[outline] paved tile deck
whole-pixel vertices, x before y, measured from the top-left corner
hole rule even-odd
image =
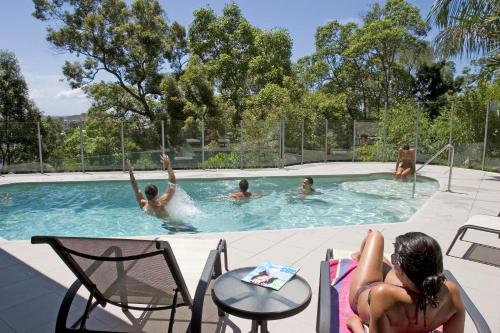
[[[375,228],[382,231],[386,238],[386,252],[392,252],[392,243],[397,235],[409,231],[423,231],[436,238],[445,251],[457,229],[472,215],[478,214],[497,215],[500,209],[500,174],[454,168],[453,173],[452,192],[445,192],[448,176],[448,168],[437,166],[427,166],[420,174],[437,179],[440,183],[440,189],[407,222],[392,224],[295,229],[271,231],[241,232],[191,235],[181,237],[200,238],[225,238],[228,242],[230,268],[255,265],[267,259],[301,267],[300,274],[307,279],[313,290],[313,298],[308,308],[294,317],[268,323],[271,332],[314,332],[315,328],[319,264],[329,247],[356,251],[368,228]],[[74,279],[72,274],[53,252],[45,245],[32,245],[25,241],[7,241],[0,238],[0,332],[53,332],[56,315],[64,293]],[[481,264],[445,256],[445,267],[452,271],[485,317],[493,332],[500,332],[500,317],[495,303],[500,297],[500,269]],[[211,178],[232,177],[360,174],[392,171],[393,163],[329,163],[289,167],[285,169],[204,171],[194,170],[176,172],[177,178]],[[30,175],[8,175],[0,177],[0,184],[23,182],[49,182],[58,181],[128,179],[128,175],[120,172],[105,173]],[[106,329],[131,328],[131,323],[121,311],[110,306],[105,309],[98,309],[90,323],[91,327]],[[251,322],[231,316],[225,332],[243,332],[249,330]],[[137,172],[137,179],[165,179],[165,174],[160,172]],[[145,328],[135,323],[136,330],[159,331],[159,320],[150,320]],[[80,298],[71,314],[77,315],[84,305]],[[500,248],[500,239],[484,239]],[[466,332],[474,332],[469,319],[466,323]],[[476,237],[488,237],[480,234]]]

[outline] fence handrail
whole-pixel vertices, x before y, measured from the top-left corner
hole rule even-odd
[[[421,169],[429,164],[442,153],[446,150],[451,149],[453,149],[453,145],[449,144],[447,144],[443,147],[428,160],[415,171],[417,172],[421,170]]]
[[[448,158],[449,166],[449,171],[447,189],[448,192],[451,192],[451,182],[453,165],[454,155],[454,146],[451,144],[447,144],[443,147],[428,160],[415,171],[415,175],[418,174],[416,173],[430,163],[442,153],[446,150],[448,150],[451,155],[449,159]],[[416,177],[414,179],[413,191],[412,192],[412,197],[414,197],[415,193],[415,189]]]

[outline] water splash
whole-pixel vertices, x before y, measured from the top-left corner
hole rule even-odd
[[[165,208],[167,211],[171,220],[176,221],[185,221],[187,218],[201,215],[202,212],[196,207],[191,197],[184,191],[178,183],[175,188],[175,192],[172,198]]]

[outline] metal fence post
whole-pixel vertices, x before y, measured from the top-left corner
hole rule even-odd
[[[353,163],[355,162],[355,158],[356,140],[356,120],[354,120],[353,127],[353,138],[352,155],[352,161]]]
[[[419,101],[417,105],[416,116],[416,122],[415,141],[415,149],[414,147],[415,155],[415,163],[413,167],[414,167],[414,177],[412,191],[412,198],[414,198],[415,194],[416,186],[417,174],[416,167],[417,153],[418,147],[419,127],[419,121],[420,107],[420,103]]]
[[[204,136],[205,130],[204,123],[204,119],[202,119],[201,126],[201,135],[202,155],[202,163],[206,162],[205,161],[205,143]]]
[[[43,161],[42,150],[41,135],[40,126],[40,122],[37,122],[37,129],[38,145],[39,151],[40,169],[40,173],[44,174],[43,173]]]
[[[383,137],[382,156],[382,162],[385,162],[386,141],[387,131],[387,116],[388,102],[386,99],[384,106],[384,113],[383,132]]]
[[[447,192],[451,192],[451,185],[452,175],[454,156],[454,146],[452,145],[451,144],[448,151],[451,152],[450,164],[449,165],[449,174],[448,179]]]
[[[484,170],[485,158],[487,139],[488,127],[489,117],[490,105],[490,101],[488,101],[486,111],[485,130],[483,147],[482,158],[481,170],[485,171]]]
[[[125,156],[124,139],[124,122],[122,121],[120,122],[121,128],[121,143],[122,161],[122,171],[125,172]]]
[[[161,120],[161,138],[162,154],[165,154],[165,142],[164,125],[164,120]],[[162,162],[162,170],[166,170]]]
[[[243,151],[244,153],[243,144],[244,144],[243,139],[243,122],[241,119],[240,124],[240,169],[243,169],[244,160],[243,157]]]
[[[454,111],[454,103],[453,101],[451,105],[450,122],[449,140],[449,144],[452,145],[452,141],[453,135],[452,137],[453,129]],[[450,163],[451,155],[450,150],[448,150],[448,164]]]
[[[83,128],[84,122],[83,120],[80,124],[80,144],[81,162],[81,169],[83,173],[85,173],[84,154],[84,145],[83,132]]]
[[[325,164],[327,162],[328,148],[328,119],[325,119],[325,155],[324,160]]]
[[[304,118],[301,122],[301,165],[303,165],[304,161]]]
[[[286,165],[286,144],[285,146],[286,140],[286,122],[284,118],[282,121],[282,129],[283,127],[282,136],[282,167],[283,169]]]

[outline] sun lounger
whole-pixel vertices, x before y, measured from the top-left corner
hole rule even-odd
[[[148,317],[135,318],[129,310],[140,310],[143,314],[152,311],[167,310],[168,318],[159,318],[168,323],[168,332],[211,332],[205,327],[216,328],[224,313],[215,310],[215,322],[202,323],[202,316],[207,305],[209,285],[213,279],[222,273],[221,255],[224,254],[225,266],[227,271],[227,255],[225,240],[170,239],[166,240],[158,239],[152,240],[35,236],[30,240],[34,244],[49,244],[74,274],[78,278],[68,290],[60,307],[56,324],[56,332],[98,332],[86,328],[87,318],[98,305],[105,306],[109,304],[120,307],[130,320],[139,322]],[[90,294],[82,316],[68,329],[67,322],[71,306],[82,284]],[[176,317],[176,312],[180,309],[190,311],[190,316],[180,324]]]
[[[350,333],[346,326],[346,321],[353,313],[349,304],[349,288],[354,270],[357,266],[357,262],[350,259],[349,253],[345,251],[335,251],[335,256],[342,259],[334,259],[334,253],[332,249],[328,249],[325,260],[320,263],[320,279],[316,331],[319,333]],[[450,271],[444,271],[446,278],[454,283],[458,286],[468,314],[469,314],[476,327],[478,333],[492,333],[483,317],[454,277]]]
[[[492,233],[497,235],[496,239],[500,239],[500,221],[500,217],[484,215],[474,215],[469,218],[465,224],[458,229],[456,234],[445,255],[447,255],[464,259],[474,261],[493,266],[500,267],[500,248],[490,245],[464,239],[468,230],[476,230],[481,232]],[[464,242],[470,243],[470,245],[463,255],[459,256],[450,254],[453,247],[458,239]],[[500,240],[497,243],[500,244]]]

